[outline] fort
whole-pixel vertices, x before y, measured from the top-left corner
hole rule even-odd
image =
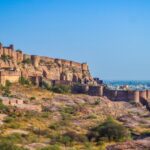
[[[104,85],[102,80],[98,78],[93,78],[90,73],[89,68],[87,63],[80,63],[63,59],[53,58],[41,56],[24,54],[21,50],[15,50],[13,45],[11,45],[7,47],[4,47],[0,42],[0,83],[1,85],[5,85],[6,81],[8,80],[13,83],[18,82],[20,77],[23,77],[29,79],[33,84],[38,86],[42,86],[43,82],[53,86],[56,85],[60,84],[69,85],[72,87],[72,92],[75,93],[82,93],[91,95],[96,96],[105,96],[112,100],[117,101],[131,101],[137,103],[141,103],[148,106],[147,103],[149,103],[150,97],[150,90],[139,91],[133,90],[113,90],[108,88],[107,85]]]
[[[24,54],[21,50],[15,50],[13,45],[11,45],[7,47],[4,47],[0,42],[0,83],[5,86],[6,80],[8,80],[12,82],[17,82],[21,76],[28,78],[35,83],[39,84],[39,86],[42,79],[43,79],[54,82],[55,81],[59,81],[65,83],[66,80],[66,83],[71,82],[76,82],[90,84],[96,84],[96,83],[90,74],[88,66],[86,63],[80,63],[62,59],[58,59],[46,57],[41,56]]]

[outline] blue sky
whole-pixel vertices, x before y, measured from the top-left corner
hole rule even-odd
[[[17,49],[21,49],[26,53],[68,59],[82,62],[86,62],[89,64],[92,75],[105,79],[124,79],[128,80],[133,79],[150,80],[150,4],[150,0],[0,0],[0,41],[6,45],[13,43]]]

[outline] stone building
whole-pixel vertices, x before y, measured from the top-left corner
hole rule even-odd
[[[56,84],[57,83],[68,84],[72,83],[89,84],[91,84],[89,85],[97,83],[95,81],[90,74],[89,68],[87,64],[85,63],[80,63],[63,59],[61,59],[46,57],[41,56],[24,54],[21,50],[15,50],[14,46],[12,45],[5,47],[0,43],[0,84],[6,85],[5,84],[6,80],[8,80],[12,82],[18,82],[19,78],[22,76],[31,80],[34,84],[41,85],[41,81],[44,80],[51,81]]]
[[[13,83],[18,82],[20,77],[20,72],[14,71],[8,70],[10,71],[6,70],[1,70],[0,73],[0,84],[5,85],[7,80],[8,81],[9,81]]]

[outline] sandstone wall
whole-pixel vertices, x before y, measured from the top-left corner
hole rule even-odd
[[[31,59],[32,63],[34,66],[34,67],[38,68],[39,66],[40,61],[40,57],[35,55],[31,55]]]
[[[14,59],[14,60],[18,62],[22,62],[23,60],[23,55],[22,51],[16,51],[15,52],[14,47],[15,46],[11,45],[7,47],[3,47],[2,43],[0,46],[0,58],[2,55],[6,55],[9,56]]]
[[[6,85],[5,84],[7,80],[13,83],[18,82],[21,75],[20,72],[10,71],[0,71],[0,82],[2,85]]]
[[[89,86],[89,90],[88,91],[89,95],[98,96],[103,96],[103,86]]]
[[[141,91],[133,90],[129,91],[125,90],[113,90],[105,88],[104,91],[104,96],[106,96],[112,100],[116,100],[118,101],[122,100],[123,101],[133,101],[137,103],[142,101],[143,100],[145,101],[146,99],[146,101],[150,99],[150,90],[145,90]]]
[[[28,78],[30,76],[34,76],[38,71],[38,74],[42,76],[48,80],[59,80],[64,81],[75,82],[85,84],[93,84],[95,83],[94,80],[90,74],[88,66],[86,63],[80,63],[63,59],[58,59],[47,57],[39,56],[35,55],[31,55],[23,54],[23,52],[19,50],[15,51],[13,45],[11,45],[7,47],[3,47],[2,43],[1,45],[0,43],[0,57],[3,55],[11,56],[10,57],[8,61],[4,61],[3,59],[0,59],[0,68],[4,68],[6,69],[10,68],[11,69],[13,68],[21,72],[21,75]],[[30,61],[26,62],[27,59],[31,60],[31,63]],[[5,75],[5,78],[8,78],[8,76],[6,77]],[[12,81],[14,77],[12,77]]]

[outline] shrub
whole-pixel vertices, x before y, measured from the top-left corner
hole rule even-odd
[[[13,134],[8,135],[2,138],[2,142],[10,142],[15,144],[20,143],[21,143],[22,139],[22,137],[23,135],[17,133],[13,133]]]
[[[45,131],[43,128],[43,130],[39,128],[34,128],[33,127],[32,132],[39,137],[40,136],[48,136],[49,132],[49,131],[45,129]]]
[[[100,99],[96,99],[94,103],[94,105],[99,105],[100,103]]]
[[[2,56],[1,54],[1,59],[5,62],[9,61],[9,60],[12,58],[8,55],[3,54]]]
[[[4,122],[6,123],[10,123],[14,121],[16,119],[14,118],[9,116],[5,118]]]
[[[10,87],[5,87],[4,86],[2,95],[8,97],[10,96],[11,92],[9,88]]]
[[[26,150],[24,148],[20,147],[17,146],[10,142],[1,142],[0,145],[0,150]]]
[[[0,112],[6,113],[7,111],[8,113],[8,107],[3,104],[1,98],[0,100]]]
[[[71,91],[71,86],[67,85],[56,85],[52,87],[51,90],[52,91],[58,93],[62,93],[63,94],[72,92]]]
[[[70,132],[66,132],[65,134],[62,135],[66,137],[66,136],[69,137],[71,142],[75,141],[78,142],[83,142],[81,143],[86,142],[87,142],[87,137],[83,135],[79,134],[76,133],[76,132],[68,131]]]
[[[6,80],[5,86],[8,87],[9,87],[13,84],[8,80]]]
[[[70,136],[66,135],[64,135],[59,138],[59,142],[65,145],[66,146],[70,146],[73,141],[73,140]]]
[[[21,54],[22,50],[18,49],[17,49],[16,52],[20,52]]]
[[[91,129],[88,135],[89,140],[93,140],[97,142],[98,142],[103,139],[111,141],[120,141],[128,139],[130,136],[129,131],[122,125],[113,119],[112,118],[108,118],[104,123],[98,126]]]
[[[36,97],[32,96],[33,97],[30,97],[31,102],[32,100],[36,100]]]
[[[64,107],[61,111],[63,113],[71,114],[75,114],[77,112],[77,108],[72,106],[66,106],[68,107]]]
[[[51,90],[51,85],[45,81],[42,81],[42,87],[48,90]]]
[[[2,87],[2,91],[3,91],[2,95],[5,96],[9,97],[11,93],[10,88],[11,84],[12,85],[10,81],[8,80],[6,80],[5,86]]]
[[[50,145],[52,146],[45,147],[39,150],[61,150],[59,146],[60,145]]]
[[[28,58],[24,60],[23,63],[27,64],[31,64],[31,59]]]
[[[29,85],[30,84],[29,80],[23,77],[20,77],[19,79],[19,83],[23,85]]]
[[[60,123],[54,123],[50,125],[49,128],[53,130],[56,130],[60,128]]]

